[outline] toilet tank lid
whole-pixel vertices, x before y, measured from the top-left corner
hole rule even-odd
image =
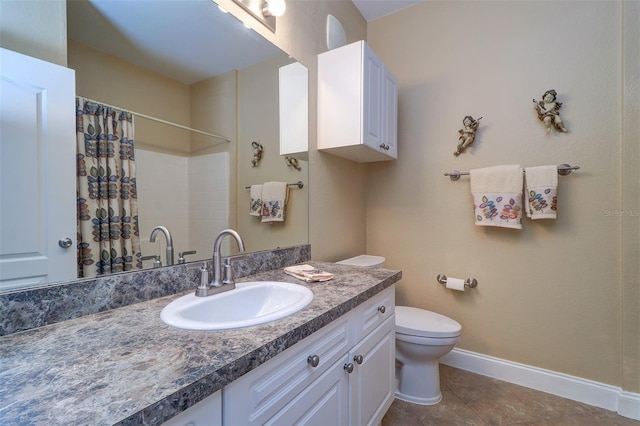
[[[385,261],[385,257],[370,255],[361,255],[354,257],[337,262],[336,263],[340,264],[344,264],[348,265],[366,267],[382,267]]]
[[[460,336],[462,327],[457,321],[440,314],[423,309],[405,306],[395,306],[396,322],[396,332],[407,335],[440,338]]]

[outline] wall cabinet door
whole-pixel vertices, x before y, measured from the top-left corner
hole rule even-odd
[[[280,155],[288,155],[303,160],[308,161],[308,69],[301,64],[297,62],[279,68],[279,125]]]
[[[350,351],[349,360],[354,366],[354,370],[349,378],[350,382],[349,396],[350,418],[349,424],[356,425],[378,425],[394,399],[395,355],[395,315],[390,315],[378,329],[366,337]]]

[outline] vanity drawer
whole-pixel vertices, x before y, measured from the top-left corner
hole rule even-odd
[[[263,424],[272,417],[348,352],[355,343],[353,315],[347,314],[289,348],[279,355],[234,381],[223,389],[223,416],[225,424]],[[314,368],[311,358],[317,356],[318,363]]]
[[[366,301],[356,308],[356,340],[358,341],[374,330],[388,318],[392,316],[395,310],[395,285],[392,286]]]

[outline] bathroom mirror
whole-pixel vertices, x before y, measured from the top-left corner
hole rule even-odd
[[[185,257],[186,263],[211,258],[215,235],[227,226],[238,230],[244,239],[247,252],[308,243],[308,170],[306,162],[301,162],[302,170],[292,170],[278,154],[278,68],[295,60],[209,0],[133,0],[124,2],[115,0],[67,0],[69,68],[76,70],[76,95],[130,111],[144,114],[198,130],[223,136],[227,141],[147,119],[135,118],[136,161],[138,170],[140,235],[142,255],[159,255],[163,265],[167,264],[165,239],[160,235],[154,243],[149,241],[151,230],[158,225],[166,226],[173,235],[174,263],[178,263],[179,253],[193,251],[197,253]],[[249,226],[244,225],[249,214],[249,185],[269,181],[304,182],[303,188],[291,187],[288,208],[292,211],[284,223],[260,226],[252,217]],[[257,139],[264,147],[263,160],[258,167],[252,167],[251,143]],[[227,243],[223,254],[235,253],[236,246]],[[143,269],[154,267],[153,261],[144,261]],[[150,96],[149,89],[161,87]],[[214,78],[224,83],[209,83]]]

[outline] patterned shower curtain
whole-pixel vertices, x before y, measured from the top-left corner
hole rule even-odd
[[[142,268],[139,234],[134,148],[134,125],[131,113],[76,97],[77,172],[78,268],[78,277],[91,277],[112,273]]]

